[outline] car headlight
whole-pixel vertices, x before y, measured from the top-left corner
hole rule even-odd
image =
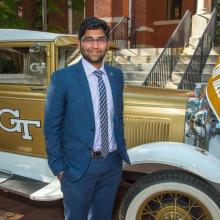
[[[198,111],[197,111],[194,115],[191,120],[192,126],[193,131],[194,129],[194,133],[200,137],[205,138],[207,134],[208,127],[206,126],[208,121],[208,110],[200,110]]]
[[[195,113],[193,120],[195,125],[197,126],[204,127],[206,125],[208,118],[208,110],[204,109],[206,110],[199,110],[199,111]]]
[[[216,135],[218,128],[217,130],[216,123],[216,118],[211,109],[209,105],[204,90],[205,84],[198,84],[195,89],[195,91],[193,97],[190,97],[188,101],[187,109],[186,114],[185,135],[185,141],[186,143],[195,145],[203,148],[206,149],[209,141],[212,136]]]

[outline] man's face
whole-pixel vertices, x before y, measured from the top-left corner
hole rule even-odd
[[[97,68],[99,68],[102,64],[104,57],[109,47],[109,42],[106,37],[102,29],[97,29],[95,30],[86,30],[86,31],[80,42],[80,50],[83,57],[89,62]]]

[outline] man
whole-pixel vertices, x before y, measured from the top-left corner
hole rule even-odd
[[[63,193],[65,220],[111,220],[114,201],[118,186],[120,182],[122,171],[122,160],[130,164],[129,159],[127,154],[124,137],[123,116],[123,79],[122,72],[118,69],[103,63],[104,57],[109,47],[109,27],[104,21],[93,17],[85,19],[82,23],[79,30],[79,45],[83,59],[76,64],[55,72],[52,76],[47,100],[45,118],[45,127],[46,147],[49,165],[52,171],[59,179],[61,183],[61,189]]]

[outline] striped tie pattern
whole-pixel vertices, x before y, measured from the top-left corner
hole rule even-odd
[[[106,158],[106,157],[109,152],[109,144],[108,125],[108,112],[107,99],[106,88],[103,80],[102,77],[103,72],[100,70],[95,70],[94,73],[98,79],[99,98],[99,109],[100,119],[101,137],[101,153],[104,158]]]

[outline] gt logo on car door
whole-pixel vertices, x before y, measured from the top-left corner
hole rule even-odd
[[[5,109],[1,109],[0,112],[0,118],[1,120],[4,113],[5,114],[10,114],[14,116],[14,118],[10,119],[9,118],[10,125],[13,125],[13,127],[7,127],[2,124],[2,120],[0,122],[0,128],[8,132],[16,132],[20,133],[23,132],[22,137],[22,139],[27,140],[31,140],[33,139],[29,131],[29,127],[30,125],[34,125],[35,127],[40,128],[40,121],[34,120],[28,120],[20,119],[20,112],[19,110]]]

